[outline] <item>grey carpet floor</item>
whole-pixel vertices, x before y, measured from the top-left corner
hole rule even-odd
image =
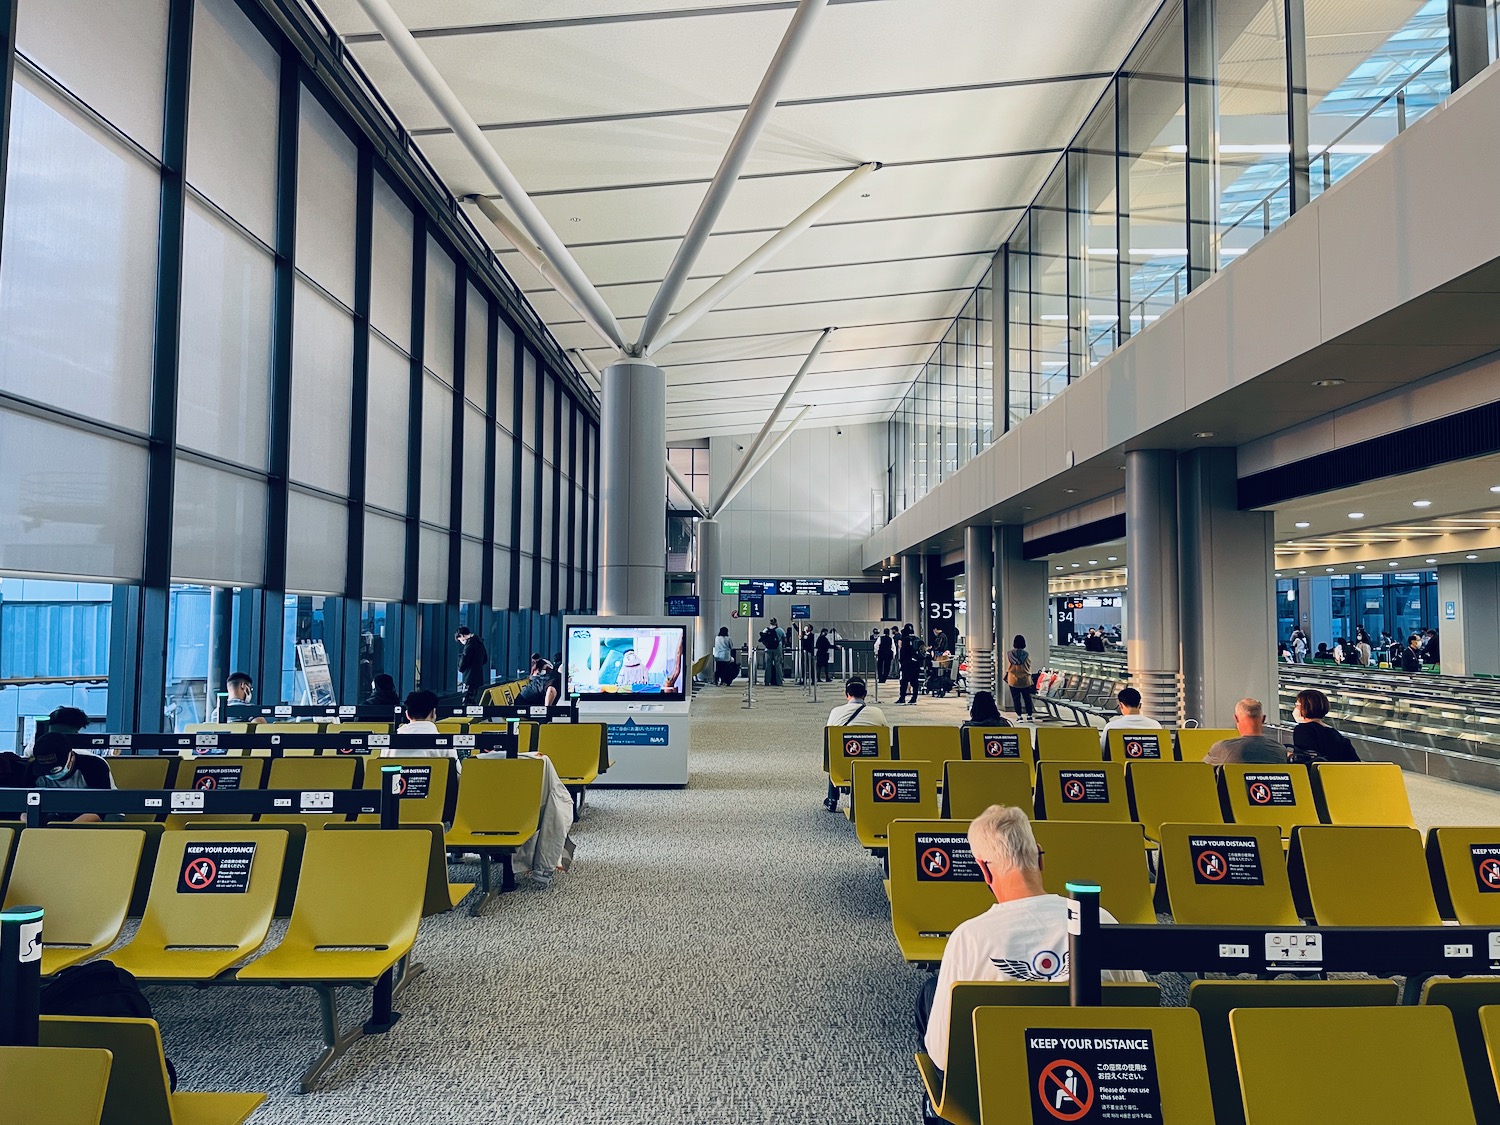
[[[741,709],[742,691],[711,689],[695,700],[690,786],[682,790],[598,790],[578,827],[576,865],[547,891],[523,885],[482,919],[458,911],[423,922],[417,950],[427,969],[398,1003],[405,1016],[389,1034],[358,1042],[309,1096],[295,1094],[296,1078],[318,1048],[315,999],[307,990],[151,988],[150,992],[183,1088],[271,1091],[254,1124],[361,1122],[782,1123],[841,1121],[885,1125],[918,1121],[910,1006],[922,976],[904,964],[891,936],[879,864],[860,848],[846,819],[822,809],[821,730],[831,698],[814,705],[791,686],[760,691],[753,710]],[[956,722],[963,706],[950,698],[889,712],[904,722]],[[352,995],[344,1010],[355,1019],[367,998]]]

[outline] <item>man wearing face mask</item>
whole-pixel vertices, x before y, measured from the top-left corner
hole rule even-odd
[[[106,760],[91,754],[71,749],[68,736],[60,733],[48,733],[37,739],[29,762],[32,786],[36,788],[87,789],[107,790],[116,788]],[[84,813],[71,818],[64,814],[58,814],[45,819],[52,821],[71,819],[77,822],[98,822],[105,818],[95,813]]]

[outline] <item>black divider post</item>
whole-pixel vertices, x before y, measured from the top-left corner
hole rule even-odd
[[[1102,992],[1099,941],[1100,886],[1096,884],[1067,882],[1065,886],[1070,895],[1068,926],[1070,1005],[1075,1006],[1101,1006]]]
[[[30,905],[19,905],[0,910],[0,1046],[37,1046],[39,1041],[39,1005],[43,907]]]
[[[24,821],[26,828],[38,828],[42,826],[41,794],[34,790],[27,793],[24,815]]]
[[[396,789],[402,777],[400,765],[382,765],[380,823],[381,829],[395,829],[400,827],[400,797]]]

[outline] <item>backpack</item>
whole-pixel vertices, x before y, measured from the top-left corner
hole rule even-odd
[[[44,1015],[90,1017],[155,1019],[153,1010],[134,976],[106,959],[72,966],[63,970],[40,990],[39,1012]],[[167,1067],[171,1088],[177,1089],[176,1069],[168,1058]]]
[[[769,650],[775,650],[780,648],[780,640],[774,627],[767,627],[762,633],[760,639],[763,646]]]

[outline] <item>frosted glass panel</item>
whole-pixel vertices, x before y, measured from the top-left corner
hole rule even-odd
[[[572,427],[573,423],[571,399],[564,395],[561,400],[562,415],[560,426],[560,443],[556,452],[555,460],[563,475],[566,480],[570,471],[570,457],[572,441]]]
[[[289,478],[337,493],[347,492],[350,444],[353,344],[353,316],[301,278],[296,281],[293,344],[293,367]]]
[[[194,200],[189,199],[185,221],[180,368],[178,402],[178,442],[182,446],[261,470],[267,467],[270,381],[273,262],[269,253]]]
[[[489,427],[485,415],[474,405],[465,403],[462,489],[462,531],[466,534],[482,537],[486,498],[485,477],[485,448]]]
[[[537,425],[537,367],[533,356],[528,349],[523,355],[522,372],[523,385],[522,410],[518,423],[519,435],[527,446],[535,449],[537,441],[536,431]]]
[[[514,432],[514,387],[515,337],[505,320],[497,318],[495,325],[497,340],[497,387],[494,414],[497,422],[508,432]]]
[[[446,528],[450,524],[451,500],[453,397],[452,389],[430,375],[424,374],[423,385],[421,468],[421,496],[420,519]]]
[[[409,350],[411,341],[411,323],[413,222],[411,212],[380,175],[375,175],[372,239],[371,322],[394,341]]]
[[[266,482],[178,458],[176,466],[171,573],[175,581],[210,582],[221,585],[259,585],[263,581],[264,545],[266,518]]]
[[[537,610],[545,615],[554,611],[554,601],[552,595],[552,564],[547,560],[541,560],[536,564],[540,571],[540,575]]]
[[[4,255],[0,262],[0,383],[13,394],[87,413],[91,417],[144,433],[148,427],[153,346],[160,173],[18,73],[15,86],[4,227]]]
[[[310,90],[303,88],[300,99],[298,189],[296,231],[296,266],[351,308],[354,301],[354,264],[357,157],[357,147],[327,113]]]
[[[452,384],[454,372],[453,360],[456,298],[456,276],[454,263],[430,235],[427,241],[427,264],[425,314],[424,366]]]
[[[519,588],[517,592],[517,603],[519,609],[535,609],[536,605],[532,596],[534,583],[535,561],[531,553],[522,553],[520,557],[519,574]]]
[[[490,316],[489,305],[479,289],[472,282],[466,286],[466,328],[464,393],[466,398],[485,412],[488,408],[488,381],[487,364]]]
[[[541,392],[543,399],[543,420],[541,442],[539,448],[545,460],[556,464],[556,449],[554,439],[554,428],[556,417],[557,388],[550,376],[544,373],[541,386]]]
[[[137,582],[141,576],[145,514],[146,449],[0,409],[0,511],[0,571]]]
[[[337,595],[345,589],[348,513],[347,505],[293,491],[289,495],[289,516],[286,582],[288,591],[293,593]]]
[[[447,533],[422,526],[420,530],[419,602],[440,603],[447,601],[449,549],[449,538]]]
[[[461,555],[460,602],[471,603],[479,601],[482,588],[482,570],[484,555],[483,542],[465,537],[461,542]]]
[[[192,184],[269,245],[274,239],[277,154],[276,131],[280,61],[273,47],[263,38],[233,0],[197,0],[193,22],[193,50],[186,174]]]
[[[494,540],[496,544],[508,547],[512,545],[512,508],[514,501],[514,440],[508,431],[497,426],[495,432],[496,443],[494,497]]]
[[[510,574],[510,551],[498,547],[493,550],[493,570],[491,608],[502,609],[509,608],[511,581]]]
[[[400,601],[403,596],[405,545],[406,527],[404,521],[373,513],[367,513],[365,519],[363,598],[370,601]]]
[[[536,459],[531,451],[523,449],[517,501],[521,513],[519,545],[523,550],[534,546],[535,509]]]
[[[373,333],[370,339],[367,438],[367,502],[404,514],[407,509],[407,430],[410,414],[410,360]]]
[[[553,552],[552,546],[554,529],[553,505],[555,493],[554,482],[554,472],[551,466],[543,465],[541,469],[542,479],[542,506],[540,514],[541,526],[541,549],[545,558],[551,559]]]
[[[87,104],[159,158],[161,151],[168,0],[22,0],[19,6],[17,48]]]

